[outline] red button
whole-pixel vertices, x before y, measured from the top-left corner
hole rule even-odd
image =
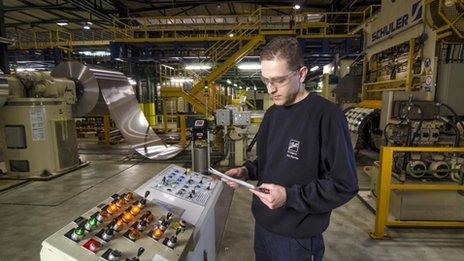
[[[101,248],[101,243],[97,241],[94,239],[90,239],[82,246],[85,248],[95,253],[96,252]]]

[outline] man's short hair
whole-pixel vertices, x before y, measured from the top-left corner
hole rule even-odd
[[[278,58],[286,61],[289,69],[292,70],[296,70],[304,66],[304,62],[303,53],[301,48],[296,38],[292,37],[276,37],[269,42],[262,50],[260,56],[260,61],[267,60],[272,60]]]

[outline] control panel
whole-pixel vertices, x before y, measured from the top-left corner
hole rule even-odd
[[[207,176],[173,165],[160,172],[148,186],[152,188],[168,194],[202,206],[204,206],[208,200],[217,184],[217,180]]]
[[[188,247],[192,240],[192,236],[195,226],[180,218],[183,210],[165,203],[148,200],[150,191],[145,191],[143,196],[127,190],[112,196],[97,206],[80,216],[42,242],[41,260],[175,260],[184,259],[188,251]]]

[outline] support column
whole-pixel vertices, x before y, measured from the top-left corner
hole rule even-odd
[[[4,73],[8,74],[10,73],[9,68],[7,45],[6,43],[1,43],[0,41],[0,68]],[[3,0],[0,0],[0,38],[6,38],[5,21],[4,17],[5,13],[4,11]]]

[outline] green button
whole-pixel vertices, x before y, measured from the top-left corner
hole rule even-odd
[[[97,224],[97,219],[94,217],[90,218],[87,222],[88,223],[90,227],[95,227]]]
[[[74,232],[75,232],[76,235],[84,235],[85,228],[84,230],[84,228],[80,226],[81,227],[77,227]]]

